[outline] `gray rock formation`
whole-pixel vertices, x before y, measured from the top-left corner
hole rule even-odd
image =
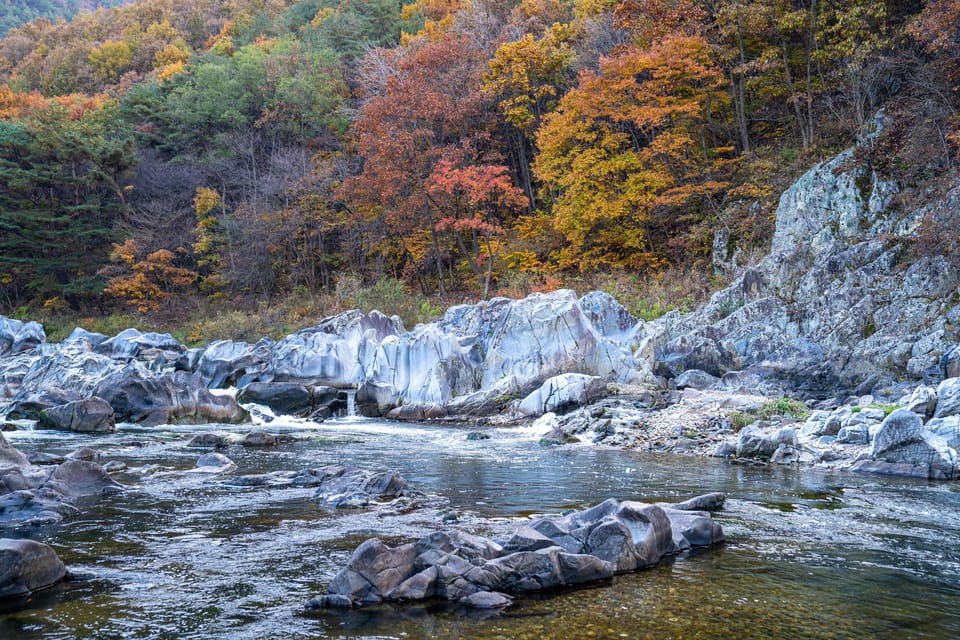
[[[901,378],[920,380],[928,370],[946,367],[956,341],[960,309],[954,296],[960,276],[946,259],[936,256],[920,257],[900,267],[906,244],[895,240],[914,236],[927,209],[904,213],[889,204],[897,186],[880,180],[850,149],[810,170],[782,195],[776,214],[776,228],[769,256],[712,297],[708,304],[684,317],[674,312],[646,326],[646,336],[656,344],[657,373],[677,375],[685,369],[697,368],[718,376],[731,369],[745,369],[815,395],[833,395],[838,390],[869,386],[861,394]],[[960,186],[932,208],[956,208],[960,201]]]
[[[552,377],[545,381],[543,385],[531,393],[519,402],[517,409],[519,415],[537,417],[549,412],[555,412],[587,404],[606,395],[606,383],[601,377],[570,373]]]
[[[135,361],[123,369],[107,377],[99,383],[93,393],[107,401],[113,408],[118,420],[149,424],[222,422],[231,423],[246,421],[248,415],[231,396],[212,394],[201,382],[199,377],[180,371],[153,376]]]
[[[223,340],[213,342],[202,352],[195,367],[205,385],[211,388],[219,388],[227,386],[244,386],[253,381],[270,378],[269,369],[273,344],[273,340],[265,339],[253,345],[242,342]]]
[[[923,421],[917,414],[907,409],[897,409],[885,418],[880,427],[873,438],[871,456],[876,459],[891,450],[912,442],[919,441],[924,430]]]
[[[340,467],[323,469],[325,476],[318,485],[314,498],[327,507],[344,509],[365,507],[376,502],[412,495],[412,490],[406,480],[395,471],[388,471],[373,473]]]
[[[711,520],[708,513],[674,509],[667,505],[651,505],[635,502],[618,502],[611,499],[587,510],[552,519],[543,518],[521,527],[502,544],[458,531],[433,533],[414,543],[390,547],[374,537],[356,548],[345,568],[331,581],[326,595],[311,600],[307,607],[346,607],[390,601],[421,600],[436,597],[458,602],[473,607],[500,607],[510,605],[510,595],[548,590],[606,579],[616,574],[654,566],[664,557],[694,546],[710,546],[723,541],[722,528]],[[716,505],[719,499],[712,497],[703,502]]]
[[[174,338],[169,334],[161,334],[153,332],[144,333],[134,328],[129,328],[110,338],[99,342],[94,347],[94,352],[117,360],[134,359],[140,357],[147,351],[169,350],[175,352],[179,355],[185,348]]]
[[[42,326],[36,322],[29,322],[25,323],[17,320],[0,316],[0,356],[22,353],[34,349],[46,341],[46,336]]]
[[[757,423],[746,426],[740,431],[736,447],[736,456],[743,458],[756,458],[768,460],[783,446],[790,447],[796,447],[798,443],[796,431],[791,427],[783,427],[772,433],[766,433]]]
[[[43,409],[96,395],[110,402],[119,420],[153,423],[184,421],[236,421],[243,417],[228,398],[210,396],[205,389],[234,385],[241,388],[243,401],[265,403],[279,411],[318,418],[328,417],[338,400],[335,389],[357,389],[357,407],[366,415],[408,419],[485,415],[504,410],[511,400],[537,393],[522,406],[528,416],[588,401],[602,393],[605,382],[654,383],[644,326],[609,295],[596,291],[580,299],[571,291],[563,290],[517,300],[498,298],[482,303],[451,308],[440,321],[405,331],[401,321],[378,313],[346,312],[275,342],[265,339],[255,344],[219,340],[200,352],[187,350],[168,335],[126,330],[110,338],[78,330],[58,346],[24,338],[27,326],[3,318],[10,347],[0,354],[0,383],[24,417],[37,418]],[[37,399],[56,393],[73,395],[38,404]],[[25,344],[37,344],[26,354]]]
[[[65,567],[53,549],[45,544],[26,539],[12,539],[2,538],[0,542],[0,600],[27,597],[38,591],[51,587],[63,580],[67,574]]]

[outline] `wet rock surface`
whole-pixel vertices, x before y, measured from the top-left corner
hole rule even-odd
[[[652,567],[663,558],[695,546],[710,546],[723,542],[723,532],[706,511],[689,511],[692,506],[704,505],[719,508],[724,499],[718,495],[695,498],[675,507],[609,499],[595,507],[556,518],[539,518],[519,527],[509,539],[499,542],[457,530],[433,532],[416,542],[392,547],[373,537],[355,549],[346,565],[331,582],[325,595],[310,600],[307,608],[350,607],[386,602],[442,598],[476,608],[499,608],[509,606],[513,595],[550,590],[605,580],[616,574]]]
[[[67,572],[65,567],[53,549],[48,545],[26,539],[14,539],[0,538],[0,601],[12,598],[25,598],[36,592],[50,587],[65,579]]]
[[[9,444],[0,433],[0,527],[13,527],[54,523],[76,513],[75,499],[86,496],[101,496],[122,491],[122,486],[111,478],[100,465],[86,460],[72,459],[43,466],[34,466],[22,452]]]

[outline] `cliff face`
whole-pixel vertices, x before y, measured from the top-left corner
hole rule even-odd
[[[776,214],[776,228],[769,256],[712,297],[707,305],[685,316],[673,312],[646,327],[655,345],[659,373],[673,375],[692,367],[719,374],[729,370],[749,369],[784,382],[794,389],[820,395],[859,388],[863,394],[901,379],[936,381],[947,375],[956,375],[954,361],[960,315],[959,273],[944,256],[914,257],[909,249],[925,215],[960,208],[960,184],[943,198],[920,209],[901,211],[893,202],[899,186],[882,180],[860,158],[863,148],[848,150],[813,168],[782,194]],[[861,143],[864,148],[873,143],[870,138]]]

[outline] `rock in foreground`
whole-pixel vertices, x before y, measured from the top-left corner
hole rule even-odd
[[[54,523],[78,511],[72,504],[77,497],[102,495],[122,491],[122,486],[116,482],[97,464],[72,458],[54,466],[34,466],[23,453],[10,445],[0,433],[0,526],[24,526]]]
[[[53,586],[66,578],[66,569],[53,549],[48,545],[25,539],[0,539],[0,600],[11,598],[26,597],[37,591]]]
[[[723,542],[723,532],[706,511],[684,510],[703,503],[716,507],[723,502],[717,493],[677,505],[655,505],[610,499],[589,509],[557,518],[543,518],[521,527],[503,544],[459,531],[433,533],[414,543],[391,547],[374,537],[356,548],[345,568],[333,579],[325,595],[310,600],[308,608],[360,606],[388,601],[411,601],[438,597],[476,608],[495,608],[509,605],[511,595],[542,591],[597,581],[622,573],[655,566],[662,558],[693,547],[709,546]]]

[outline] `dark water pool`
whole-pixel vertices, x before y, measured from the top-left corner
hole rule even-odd
[[[227,488],[215,478],[188,472],[201,452],[184,446],[186,439],[210,426],[165,428],[122,427],[115,435],[96,437],[49,432],[15,431],[9,439],[21,449],[63,453],[88,445],[132,467],[162,465],[159,473],[126,477],[131,489],[121,495],[82,504],[82,514],[54,527],[5,532],[50,543],[73,570],[88,577],[39,595],[27,608],[0,614],[0,639],[75,638],[211,639],[402,638],[960,638],[960,491],[957,486],[825,472],[733,466],[720,461],[597,449],[587,446],[544,448],[530,431],[495,430],[491,440],[467,441],[463,430],[341,419],[316,426],[287,424],[302,440],[273,449],[253,450],[234,445],[225,451],[245,474],[341,463],[373,470],[396,468],[420,490],[444,496],[465,526],[493,535],[510,529],[515,518],[588,506],[607,498],[673,501],[709,491],[725,491],[729,497],[726,510],[717,515],[729,539],[724,546],[585,589],[520,600],[503,614],[477,614],[434,601],[424,606],[387,606],[347,612],[304,615],[303,602],[321,592],[358,543],[374,534],[392,542],[414,539],[443,524],[436,506],[403,515],[372,511],[331,513],[310,500],[312,490]]]

